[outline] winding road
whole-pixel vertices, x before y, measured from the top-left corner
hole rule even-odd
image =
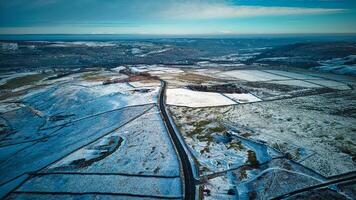
[[[164,122],[166,126],[178,154],[182,169],[183,174],[184,186],[183,185],[184,191],[184,199],[188,200],[192,200],[195,199],[195,181],[193,173],[191,164],[189,160],[189,158],[183,146],[183,145],[179,139],[178,134],[173,127],[169,118],[165,103],[165,93],[167,84],[165,81],[161,80],[162,85],[159,97],[159,108]]]

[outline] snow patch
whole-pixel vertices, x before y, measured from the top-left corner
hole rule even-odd
[[[218,93],[208,92],[193,91],[188,89],[178,88],[176,89],[168,89],[167,92],[167,104],[172,105],[182,106],[193,107],[198,107],[217,106],[232,105],[237,103],[229,99]]]
[[[281,80],[286,80],[291,79],[286,77],[280,76],[273,74],[257,70],[231,70],[233,71],[228,71],[220,73],[219,76],[221,77],[228,78],[226,77],[241,79],[239,80],[252,81],[262,81]]]
[[[243,93],[241,94],[223,94],[226,96],[230,98],[239,103],[244,103],[257,102],[262,101],[262,100],[255,96],[249,93]]]

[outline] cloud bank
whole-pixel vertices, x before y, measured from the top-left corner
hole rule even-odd
[[[298,15],[326,14],[342,13],[348,11],[345,9],[319,8],[290,7],[277,7],[255,6],[241,6],[231,5],[219,3],[211,3],[213,4],[205,3],[201,4],[193,3],[183,3],[179,4],[174,4],[167,9],[157,13],[157,15],[173,19],[219,19],[248,17],[271,16]]]
[[[26,0],[0,0],[0,34],[9,33],[90,33],[94,32],[117,33],[207,33],[218,32],[224,34],[240,32],[269,32],[322,31],[327,32],[336,31],[355,32],[354,21],[356,14],[355,6],[345,1],[319,4],[309,0],[279,0],[273,1],[249,0],[155,0],[147,2],[147,0],[37,0],[30,1]]]

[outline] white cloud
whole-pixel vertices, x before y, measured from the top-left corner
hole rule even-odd
[[[211,4],[207,3],[183,3],[178,4],[174,4],[170,7],[164,11],[158,12],[158,15],[162,15],[165,17],[173,19],[211,19],[234,18],[245,17],[268,16],[274,16],[297,15],[324,14],[340,13],[348,11],[345,9],[315,8],[291,7],[275,7],[253,6],[240,6],[224,4],[216,3]]]
[[[225,34],[231,34],[235,33],[231,30],[221,30],[219,31],[218,32],[218,33]]]

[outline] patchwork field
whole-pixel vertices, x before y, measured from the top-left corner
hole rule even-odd
[[[125,199],[183,199],[186,189],[183,162],[191,163],[194,185],[188,185],[196,190],[196,197],[203,199],[268,199],[317,185],[324,184],[344,178],[351,179],[356,170],[355,127],[356,94],[354,90],[356,80],[349,77],[316,73],[300,70],[267,69],[254,66],[237,68],[205,66],[201,64],[196,66],[174,67],[162,65],[126,65],[110,69],[100,68],[89,68],[84,70],[14,73],[1,74],[0,115],[0,185],[1,197],[8,199],[39,199],[74,198],[79,195],[84,198]],[[355,196],[355,184],[342,184],[338,182],[321,188],[307,190],[289,198],[296,199],[307,196],[326,197],[345,199]],[[167,123],[171,123],[179,141],[182,145],[181,150],[176,147]],[[168,119],[162,115],[162,102],[167,105]],[[182,159],[180,150],[184,151],[188,158]]]

